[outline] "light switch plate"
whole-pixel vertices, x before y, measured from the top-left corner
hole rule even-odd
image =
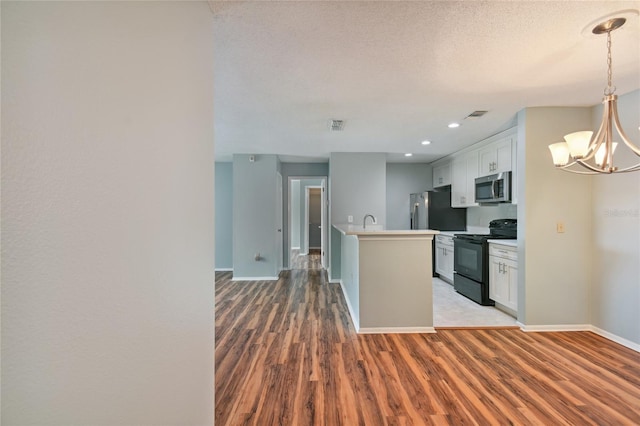
[[[348,215],[348,220],[347,218],[348,223],[353,223],[353,217],[352,215]]]
[[[557,222],[557,233],[564,233],[565,231],[565,226],[563,222]]]

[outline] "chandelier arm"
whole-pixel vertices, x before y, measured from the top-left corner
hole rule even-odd
[[[626,145],[638,156],[640,156],[640,148],[636,147],[628,138],[623,129],[619,121],[618,113],[617,112],[617,108],[613,108],[613,119],[615,127],[621,138]]]
[[[603,168],[601,168],[595,167],[585,162],[584,159],[580,159],[575,161],[582,166],[597,173],[610,173]]]
[[[638,163],[638,164],[621,169],[616,170],[616,173],[624,173],[628,172],[639,171],[640,169],[640,163]]]
[[[601,123],[599,128],[596,134],[592,138],[589,144],[592,148],[587,155],[582,158],[583,161],[587,161],[594,157],[599,147],[601,146],[607,131],[606,124],[608,120],[610,109],[610,100],[605,98],[603,111]]]
[[[587,175],[592,175],[601,174],[599,173],[601,172],[576,170],[568,168],[568,165],[566,166],[559,167],[557,168],[565,172],[568,172],[576,174]],[[574,164],[576,163],[571,163]]]

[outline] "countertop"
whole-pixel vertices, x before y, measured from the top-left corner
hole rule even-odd
[[[333,224],[334,227],[344,235],[367,236],[418,236],[435,235],[440,233],[440,231],[434,230],[384,230],[382,225],[374,224],[368,224],[365,229],[361,225],[347,224]]]
[[[517,239],[490,239],[489,238],[488,243],[498,244],[513,247],[517,247]]]

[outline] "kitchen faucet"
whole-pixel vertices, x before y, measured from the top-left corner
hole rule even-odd
[[[367,217],[371,217],[372,221],[372,224],[377,224],[377,221],[375,217],[371,214],[366,214],[363,219],[363,229],[366,229],[366,221]]]

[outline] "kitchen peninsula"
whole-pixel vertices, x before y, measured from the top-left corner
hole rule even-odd
[[[332,259],[340,261],[339,277],[342,288],[357,333],[417,333],[434,332],[433,323],[432,290],[432,240],[439,231],[429,230],[384,230],[379,226],[369,224],[366,228],[350,224],[346,225],[334,224],[332,234]]]

